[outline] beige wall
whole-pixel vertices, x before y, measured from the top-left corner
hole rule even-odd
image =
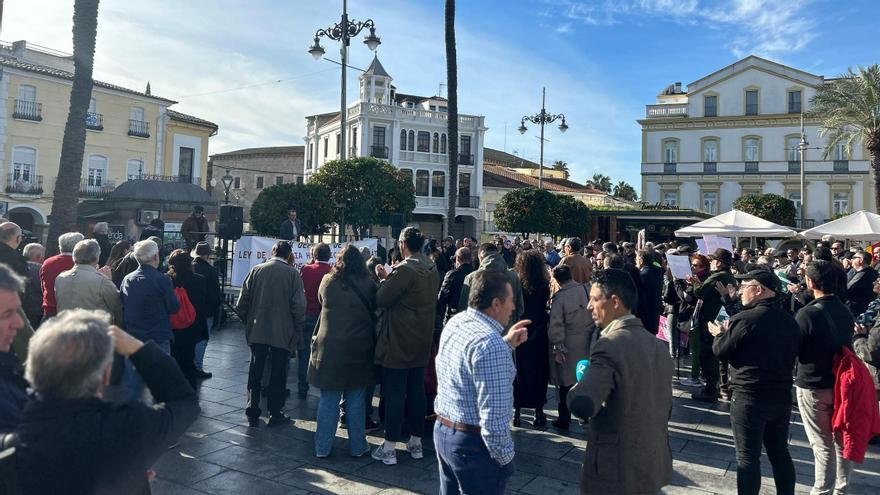
[[[198,126],[178,121],[165,117],[166,130],[164,135],[162,168],[161,175],[173,176],[177,175],[176,150],[179,146],[194,147],[198,142],[197,154],[199,154],[197,164],[194,162],[194,168],[198,171],[193,174],[198,177],[200,184],[203,188],[207,188],[206,179],[208,159],[208,143],[211,130]]]

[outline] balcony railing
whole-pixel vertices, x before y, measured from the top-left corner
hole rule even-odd
[[[456,206],[463,208],[479,208],[480,198],[479,196],[458,196]]]
[[[815,219],[803,219],[803,221],[799,218],[795,218],[795,228],[802,229],[807,229],[815,227]]]
[[[646,105],[646,117],[649,118],[688,117],[687,107],[687,103],[683,103],[679,104],[664,104]]]
[[[474,155],[466,153],[459,153],[458,160],[458,164],[471,166],[474,165]]]
[[[136,120],[129,120],[129,126],[128,135],[137,137],[150,138],[149,127],[149,123],[144,121]]]
[[[663,173],[668,174],[675,174],[677,170],[677,164],[673,162],[674,163],[664,163],[664,168]]]
[[[128,180],[142,180],[166,182],[170,182],[189,183],[201,186],[200,178],[195,176],[185,175],[170,176],[149,174],[129,174],[127,177]]]
[[[104,127],[103,126],[103,115],[98,113],[91,112],[87,112],[85,121],[86,119],[85,128],[93,130],[102,131]]]
[[[35,101],[15,99],[15,106],[13,114],[13,118],[27,120],[38,121],[42,121],[42,104]]]
[[[43,194],[43,176],[39,175],[32,175],[25,179],[21,176],[7,175],[7,184],[5,190],[6,193],[14,194],[35,195],[39,195]]]
[[[833,160],[833,172],[849,172],[849,160]]]
[[[755,161],[746,161],[745,164],[745,172],[748,173],[757,173],[759,170],[759,162]]]
[[[115,181],[88,179],[82,179],[80,183],[79,192],[79,196],[91,198],[102,198],[107,196],[115,190],[116,186]]]
[[[800,171],[800,161],[794,160],[789,160],[788,163],[788,172],[791,173],[799,173]]]
[[[371,146],[371,150],[370,155],[372,157],[384,159],[388,158],[388,146]]]
[[[713,173],[717,172],[717,162],[712,161],[714,162],[705,162],[703,163],[704,173]]]

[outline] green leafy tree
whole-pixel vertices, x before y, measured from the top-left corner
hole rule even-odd
[[[822,85],[811,100],[810,117],[818,117],[821,121],[819,132],[827,141],[824,156],[826,160],[841,143],[848,157],[852,156],[853,147],[860,141],[869,152],[875,187],[875,205],[880,212],[880,65],[874,64],[866,68],[858,67],[858,73],[850,68],[847,73],[829,84]]]
[[[613,191],[613,196],[617,198],[629,201],[637,201],[638,195],[635,190],[633,186],[626,182],[621,180],[614,186]]]
[[[336,218],[338,222],[353,226],[355,230],[360,231],[375,225],[389,225],[392,212],[404,214],[406,221],[410,219],[415,208],[414,189],[411,180],[388,162],[369,157],[361,157],[352,159],[326,162],[310,179],[308,183],[323,187],[330,199],[330,205],[340,207],[337,211],[345,217]]]
[[[581,201],[571,196],[565,195],[558,195],[557,198],[560,209],[560,221],[559,228],[551,234],[563,237],[577,237],[586,238],[585,236],[589,231],[590,227],[589,212],[589,208]]]
[[[569,170],[567,162],[560,160],[556,160],[551,166],[552,170],[563,171],[564,173],[564,177],[567,179],[569,176]]]
[[[611,193],[612,189],[612,181],[610,177],[606,175],[599,173],[594,173],[592,178],[587,181],[586,185],[595,189],[610,193]]]
[[[495,222],[500,229],[509,232],[521,233],[526,239],[530,233],[555,233],[559,231],[562,215],[558,196],[546,190],[532,187],[526,187],[506,193],[499,201],[494,212]]]
[[[739,197],[733,202],[732,207],[741,211],[754,215],[771,222],[787,226],[795,226],[796,209],[792,201],[779,195],[770,193],[771,194],[752,194]]]
[[[304,234],[308,235],[325,233],[330,225],[334,220],[335,214],[332,202],[328,193],[325,188],[314,184],[300,184],[287,183],[272,186],[264,189],[255,200],[250,211],[250,227],[263,236],[275,237],[279,235],[280,225],[287,217],[289,209],[293,208],[297,210],[297,217]]]

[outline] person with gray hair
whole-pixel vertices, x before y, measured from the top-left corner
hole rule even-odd
[[[126,275],[121,284],[121,292],[125,327],[133,335],[142,340],[153,340],[161,350],[170,354],[173,336],[169,317],[180,309],[180,304],[174,292],[171,279],[158,271],[159,261],[159,249],[155,242],[147,239],[134,244],[134,256],[139,265],[138,269]],[[143,383],[138,372],[133,369],[131,360],[126,360],[123,381],[123,397],[128,400],[136,400],[142,395]]]
[[[8,221],[0,224],[0,263],[6,264],[16,273],[21,276],[28,276],[28,271],[26,258],[20,254],[17,250],[22,240],[22,229],[16,224]]]
[[[39,275],[41,266],[44,259],[45,249],[41,244],[35,243],[30,243],[25,246],[23,250],[23,254],[27,261],[28,272],[22,305],[28,320],[33,327],[38,327],[42,318],[42,309],[43,295]]]
[[[105,313],[73,309],[47,321],[33,340],[31,352],[27,362],[27,376],[37,395],[25,411],[18,436],[14,465],[23,493],[149,493],[148,469],[199,415],[197,395],[186,381],[174,360],[153,342],[143,342],[109,323],[109,317]],[[160,407],[152,407],[137,402],[111,403],[102,400],[102,387],[108,384],[113,350],[134,362]],[[46,466],[52,466],[52,476],[46,476]]]
[[[109,224],[106,222],[97,222],[93,228],[93,237],[98,243],[101,249],[101,252],[99,260],[99,266],[104,266],[110,254],[112,247],[112,243],[109,237]]]
[[[24,282],[11,270],[7,266],[0,264],[0,433],[9,432],[15,430],[19,423],[27,400],[27,384],[20,374],[20,349],[15,344],[25,323],[19,310],[20,306],[19,294]]]
[[[106,276],[97,270],[97,266],[101,252],[98,242],[92,238],[78,242],[73,250],[73,258],[76,264],[72,269],[61,273],[56,279],[55,288],[58,312],[73,309],[99,310],[107,312],[112,318],[113,324],[122,324],[122,304],[119,293],[112,281]]]
[[[84,239],[83,234],[76,232],[69,232],[59,236],[58,241],[60,253],[45,260],[40,271],[40,278],[43,291],[43,315],[44,319],[57,315],[57,303],[55,293],[55,281],[59,274],[72,268],[75,264],[72,256],[72,252],[77,243]]]

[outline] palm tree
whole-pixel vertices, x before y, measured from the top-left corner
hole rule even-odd
[[[586,185],[595,189],[610,193],[612,190],[612,185],[611,178],[603,174],[598,173],[594,173],[592,179],[587,181]]]
[[[621,180],[614,186],[613,191],[613,195],[614,197],[629,201],[635,201],[638,199],[638,195],[635,190],[633,186],[624,181]]]
[[[838,145],[844,145],[847,156],[852,156],[853,145],[861,141],[870,155],[871,165],[875,187],[875,208],[880,212],[880,65],[874,64],[866,68],[858,67],[858,74],[852,68],[838,79],[819,88],[811,101],[810,116],[821,119],[819,135],[828,138],[824,154],[826,160]]]
[[[455,222],[458,190],[458,127],[459,123],[457,93],[457,69],[455,27],[455,0],[445,0],[445,36],[447,71],[448,109],[448,127],[449,145],[448,150],[449,154],[448,165],[449,178],[448,207],[446,222],[446,235],[452,235],[453,226]]]
[[[75,71],[70,96],[69,111],[64,133],[59,167],[53,195],[53,202],[49,218],[50,225],[47,242],[47,254],[57,254],[57,237],[66,232],[76,230],[79,187],[82,175],[83,159],[86,137],[86,114],[89,106],[93,85],[93,72],[99,0],[75,0],[73,22],[73,54]]]
[[[568,166],[566,162],[562,160],[555,160],[551,167],[553,170],[563,171],[565,175],[566,180],[569,176],[569,171]]]

